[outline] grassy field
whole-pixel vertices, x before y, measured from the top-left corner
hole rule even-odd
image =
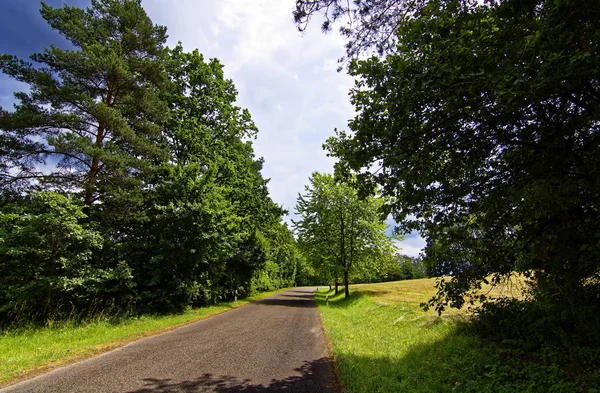
[[[423,279],[379,284],[364,284],[351,286],[351,297],[345,301],[342,294],[333,297],[333,291],[321,290],[315,294],[323,318],[325,329],[340,371],[341,377],[348,392],[395,392],[499,392],[595,392],[595,390],[584,390],[568,381],[561,371],[553,366],[529,360],[527,354],[518,354],[481,339],[470,333],[467,327],[469,316],[456,310],[439,317],[435,312],[424,312],[418,305],[434,294],[433,279]],[[329,295],[329,307],[325,303],[325,295]]]
[[[104,320],[97,320],[82,324],[65,323],[44,328],[28,329],[11,332],[7,332],[0,336],[0,386],[20,379],[26,376],[44,371],[110,350],[140,338],[169,330],[243,305],[276,292],[263,292],[246,299],[231,303],[225,303],[209,307],[194,309],[180,314],[164,316],[144,316],[136,318],[127,319],[114,323]]]

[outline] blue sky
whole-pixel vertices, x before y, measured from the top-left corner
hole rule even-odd
[[[344,129],[354,112],[347,95],[354,82],[347,74],[336,72],[338,58],[343,54],[344,40],[336,33],[322,34],[317,20],[304,34],[300,34],[293,23],[292,16],[295,0],[143,0],[142,4],[154,23],[168,26],[168,45],[173,46],[180,40],[185,49],[190,51],[196,48],[207,58],[217,58],[223,63],[226,76],[232,79],[239,92],[238,101],[240,106],[248,108],[260,131],[254,144],[257,155],[265,158],[263,175],[270,179],[269,187],[273,200],[282,205],[293,214],[296,199],[313,171],[331,172],[334,160],[327,157],[321,146],[325,139],[333,134],[335,128]],[[35,0],[0,0],[0,53],[12,53],[24,58],[50,44],[66,45],[65,40],[48,26],[38,13],[39,2]],[[12,104],[12,93],[24,88],[0,73],[0,107],[9,108]],[[415,256],[424,245],[424,241],[416,234],[411,234],[400,244],[403,253]],[[85,6],[86,0],[45,0],[50,6],[70,5]]]

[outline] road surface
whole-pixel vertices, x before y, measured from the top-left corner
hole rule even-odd
[[[310,288],[295,288],[207,319],[155,336],[139,340],[116,350],[3,389],[0,393],[34,392],[38,393],[101,392],[155,393],[196,392],[295,392],[326,393],[339,391],[331,360],[328,355],[318,312]]]

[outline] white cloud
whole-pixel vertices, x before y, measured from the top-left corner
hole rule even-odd
[[[297,194],[302,191],[312,171],[332,172],[333,162],[322,149],[323,142],[332,135],[334,128],[344,128],[354,112],[346,94],[354,82],[348,75],[336,72],[338,58],[343,55],[344,42],[336,32],[324,35],[320,32],[318,19],[305,34],[300,34],[293,23],[292,12],[295,0],[223,0],[218,2],[179,0],[176,7],[165,0],[145,0],[143,4],[154,22],[167,26],[170,46],[181,40],[186,50],[198,49],[207,58],[219,58],[224,65],[226,77],[232,78],[239,92],[238,104],[249,109],[260,131],[255,146],[256,154],[265,158],[263,175],[271,179],[269,187],[273,199],[293,213]]]
[[[401,241],[402,242],[396,242],[397,247],[400,249],[399,252],[401,254],[407,255],[411,257],[418,257],[421,252],[422,252],[424,245],[421,247],[409,244],[406,243]]]

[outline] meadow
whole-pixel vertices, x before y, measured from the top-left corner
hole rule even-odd
[[[387,283],[351,285],[351,297],[345,300],[342,293],[336,296],[327,289],[319,289],[315,294],[322,316],[324,325],[346,392],[357,393],[409,392],[414,393],[437,392],[496,392],[501,393],[516,392],[597,392],[593,385],[567,373],[547,359],[485,340],[470,330],[471,315],[463,310],[452,310],[439,316],[433,311],[424,312],[419,305],[434,293],[434,279],[421,279]],[[326,295],[329,299],[327,306]]]

